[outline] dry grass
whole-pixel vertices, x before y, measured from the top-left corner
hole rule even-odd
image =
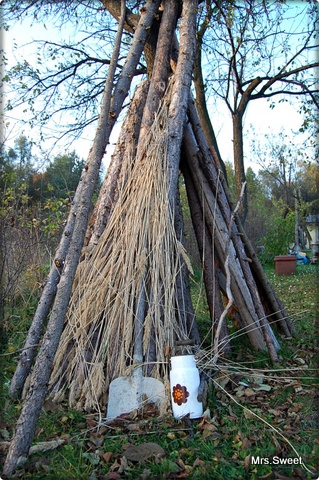
[[[112,379],[129,373],[132,368],[134,352],[134,330],[137,320],[137,301],[143,283],[146,289],[146,306],[143,329],[143,355],[147,362],[155,361],[150,375],[168,381],[168,362],[165,353],[173,347],[175,338],[184,339],[188,337],[188,332],[176,319],[175,281],[183,263],[190,264],[176,236],[168,201],[167,188],[169,180],[166,165],[168,137],[166,127],[170,92],[169,88],[151,129],[146,135],[135,159],[127,156],[125,160],[131,171],[107,226],[99,242],[79,266],[77,273],[64,331],[57,354],[51,379],[51,389],[56,399],[67,396],[71,406],[87,409],[98,408],[99,402]]]

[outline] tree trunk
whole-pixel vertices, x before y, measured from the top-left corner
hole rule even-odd
[[[207,14],[198,31],[196,39],[196,51],[194,69],[194,84],[196,95],[196,106],[206,140],[209,146],[210,146],[217,152],[218,166],[223,172],[225,178],[227,178],[226,169],[220,154],[215,133],[211,121],[207,107],[207,104],[205,96],[205,87],[202,68],[202,61],[203,39],[205,33],[209,25],[212,14],[212,9],[210,5],[207,5]]]
[[[148,30],[148,34],[144,46],[144,52],[146,60],[148,73],[151,74],[153,70],[154,61],[160,23],[160,13],[158,9],[161,3],[156,1],[157,11],[155,11],[153,21]],[[126,11],[124,27],[127,32],[134,35],[141,16],[145,16],[146,11],[144,7],[141,8],[141,15],[133,14],[127,6]],[[120,0],[100,0],[107,11],[118,21],[121,17]]]
[[[143,145],[143,138],[149,130],[154,120],[155,115],[159,108],[160,102],[164,95],[168,82],[170,70],[170,61],[178,11],[178,2],[171,0],[165,0],[164,5],[165,5],[159,30],[155,57],[148,95],[143,114],[141,129],[139,139],[140,145]]]
[[[73,202],[66,226],[53,264],[46,282],[46,286],[42,294],[24,349],[21,354],[19,364],[10,389],[10,394],[17,397],[21,394],[25,380],[29,373],[37,351],[44,325],[56,294],[56,287],[60,279],[60,273],[63,268],[78,214],[79,206],[83,200],[83,186],[94,154],[90,151],[88,160],[84,168]],[[98,126],[98,133],[102,139],[98,156],[100,163],[112,130],[128,92],[133,76],[147,38],[149,29],[157,13],[160,1],[148,0],[145,6],[143,15],[135,34],[135,38],[125,63],[122,74],[117,83],[112,96],[113,77],[112,70],[116,68],[117,58],[117,48],[114,49],[110,70],[110,77],[106,81],[105,99],[107,112],[104,119],[105,125],[103,132]],[[119,27],[119,32],[123,27],[123,22]]]
[[[193,128],[199,147],[194,146],[194,136],[190,133],[187,137],[190,142],[188,153],[193,152],[193,155],[197,155],[197,149],[200,148],[202,154],[198,154],[199,164],[205,175],[205,180],[198,184],[205,185],[205,181],[209,181],[208,196],[215,192],[215,197],[225,222],[228,224],[230,217],[230,206],[229,197],[226,185],[221,174],[217,169],[215,163],[209,160],[211,154],[205,140],[196,111],[192,102],[190,102],[189,109],[190,117]],[[263,297],[270,296],[270,309],[276,318],[288,331],[292,332],[294,328],[287,314],[287,322],[285,319],[286,311],[282,310],[283,306],[275,294],[268,281],[243,229],[238,232],[236,224],[241,225],[237,217],[232,235],[234,245],[236,246],[237,256],[243,266],[250,264],[254,266],[254,274],[258,279],[258,283],[263,286],[261,293]],[[273,344],[278,347],[278,343],[275,339],[268,327],[266,329],[267,336],[271,336]],[[247,254],[245,251],[245,244],[249,247]],[[255,286],[252,293],[257,292],[257,286]],[[192,165],[195,172],[200,171]],[[273,355],[273,361],[277,357]],[[251,253],[252,258],[248,257]],[[244,279],[247,283],[248,278]],[[245,272],[247,267],[244,267]]]
[[[242,112],[239,110],[232,114],[233,124],[233,142],[234,160],[235,180],[237,197],[241,193],[242,185],[246,182],[246,178],[244,166],[244,160],[243,137],[243,117]],[[247,192],[245,192],[243,200],[242,206],[239,213],[243,225],[248,213],[248,199]]]
[[[0,351],[1,353],[5,350],[7,341],[6,337],[5,326],[4,321],[5,323],[5,288],[4,290],[5,282],[4,274],[5,268],[4,242],[4,222],[2,218],[0,218]]]
[[[196,16],[198,0],[189,0],[183,2],[182,20],[180,30],[180,46],[176,71],[176,80],[174,83],[172,93],[172,100],[169,109],[169,116],[168,129],[169,141],[167,155],[169,161],[168,166],[168,176],[170,184],[168,186],[168,199],[173,213],[175,207],[174,205],[178,184],[178,177],[181,147],[184,125],[186,121],[186,114],[190,92],[195,52],[196,40]]]
[[[182,207],[180,199],[179,191],[178,189],[175,205],[176,206],[175,211],[174,226],[177,239],[184,250],[182,257],[180,259],[179,272],[176,279],[176,291],[177,303],[176,307],[177,311],[176,314],[178,318],[178,323],[184,327],[185,335],[186,340],[188,336],[193,341],[193,345],[200,345],[200,338],[194,312],[190,291],[189,271],[192,271],[190,260],[188,259],[186,251],[186,243]],[[188,264],[186,266],[186,260]]]
[[[245,249],[245,255],[250,261],[251,268],[256,282],[258,291],[263,300],[263,304],[265,309],[270,316],[269,319],[269,323],[278,324],[282,331],[287,336],[294,336],[296,333],[295,328],[285,308],[272,287],[253,247],[243,227],[238,215],[235,220],[238,232],[235,236],[240,236]],[[233,208],[227,183],[224,177],[216,172],[213,174],[204,167],[208,178],[211,178],[212,185],[216,184],[218,176],[223,187],[222,189],[224,196],[221,202],[222,209],[223,208],[228,205],[232,210]],[[218,168],[218,163],[217,155],[213,148],[209,148],[214,159],[217,158],[214,162],[215,168]],[[196,114],[194,114],[194,121],[196,124]],[[227,219],[229,214],[225,212],[226,217]]]
[[[270,317],[268,317],[270,323],[278,324],[278,325],[282,331],[287,337],[296,335],[296,330],[284,306],[278,297],[268,279],[253,247],[243,228],[239,219],[237,217],[237,223],[238,229],[243,241],[248,256],[252,261],[251,266],[256,283],[266,309]]]

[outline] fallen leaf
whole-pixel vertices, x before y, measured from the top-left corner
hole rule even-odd
[[[228,371],[226,370],[228,369],[223,369],[225,370],[220,370],[220,372],[214,379],[214,383],[216,383],[223,389],[225,389],[226,385],[230,382],[231,379]]]
[[[43,404],[43,407],[44,411],[49,412],[56,412],[62,410],[62,408],[61,404],[58,404],[54,402],[50,399],[46,399]]]
[[[131,423],[127,425],[126,428],[129,432],[133,432],[142,433],[142,431],[139,424],[137,423]]]
[[[88,444],[90,441],[94,446],[99,447],[103,445],[104,441],[104,437],[102,436],[95,435],[91,435],[88,440]]]
[[[101,458],[105,461],[103,462],[108,463],[110,462],[113,455],[113,452],[107,452],[103,454],[102,453]]]
[[[3,452],[7,450],[8,449],[11,442],[9,441],[1,441],[0,444],[0,452]]]
[[[252,419],[256,418],[256,415],[251,411],[247,409],[244,410],[244,415],[246,419]]]
[[[299,357],[294,359],[296,360],[295,361],[302,365],[305,365],[306,363],[304,359]]]
[[[255,391],[254,390],[250,388],[246,388],[244,391],[245,396],[253,396],[255,395]]]
[[[193,464],[194,469],[196,467],[204,467],[206,465],[205,461],[204,461],[197,457]]]
[[[261,374],[255,374],[253,375],[252,376],[252,380],[254,384],[262,385],[264,381],[265,377],[265,375]]]
[[[236,388],[236,395],[237,397],[241,397],[245,395],[245,388],[244,386],[240,386],[237,390]]]
[[[220,433],[216,432],[212,432],[207,430],[204,430],[202,435],[204,439],[205,438],[209,438],[208,437],[212,440],[216,440],[220,437]]]
[[[90,430],[94,428],[98,425],[98,423],[95,419],[89,418],[86,419],[87,424],[87,428]]]
[[[193,469],[191,466],[187,465],[185,465],[185,470],[184,470],[176,475],[174,478],[181,479],[189,477],[190,474],[192,473]]]
[[[281,454],[282,450],[280,445],[277,439],[275,438],[277,437],[272,436],[273,441],[276,448],[276,455],[277,455]]]
[[[269,409],[268,412],[269,413],[277,417],[277,416],[281,416],[282,414],[282,412],[280,410],[276,409]]]
[[[121,465],[118,460],[115,460],[113,464],[112,464],[110,468],[110,472],[112,472],[112,473],[116,471],[119,471],[121,467]],[[124,458],[125,460],[125,457]]]
[[[245,437],[242,442],[242,448],[243,450],[247,450],[251,448],[251,444],[248,438],[246,437]]]
[[[245,457],[244,463],[244,467],[246,474],[248,471],[250,466],[251,460],[251,456],[252,456],[250,453],[249,455]]]
[[[108,473],[105,477],[104,476],[105,480],[118,480],[122,478],[121,475],[120,475],[116,472],[112,472]]]
[[[149,480],[151,477],[151,470],[147,469],[144,469],[141,477],[140,480]]]
[[[127,458],[124,456],[120,458],[120,467],[118,469],[118,473],[123,473],[126,469],[127,471],[128,465]]]
[[[179,451],[180,455],[183,455],[188,457],[193,454],[193,449],[191,448],[181,448]]]
[[[5,439],[6,439],[10,438],[10,434],[9,434],[8,430],[5,429],[1,429],[0,432],[1,436]]]
[[[83,452],[82,454],[83,458],[87,458],[92,465],[98,465],[100,462],[100,456],[95,452]]]
[[[206,420],[206,421],[210,421],[211,419],[211,413],[209,408],[207,408],[204,412],[202,416],[202,418]]]
[[[189,465],[186,464],[185,467],[185,471],[189,476],[193,470],[193,467]]]
[[[152,457],[159,458],[165,456],[165,452],[162,447],[155,443],[147,443],[134,446],[130,446],[125,450],[124,455],[128,460],[135,462],[143,463],[148,459]]]
[[[182,459],[180,457],[176,462],[176,463],[180,469],[184,470],[185,469],[185,465]]]
[[[203,427],[204,432],[205,431],[212,432],[216,432],[218,429],[214,424],[210,423],[206,423]]]

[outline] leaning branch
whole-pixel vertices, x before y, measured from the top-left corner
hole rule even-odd
[[[227,315],[231,308],[234,303],[234,299],[232,294],[231,285],[231,273],[229,267],[229,261],[230,257],[229,252],[232,234],[232,229],[235,217],[239,209],[244,196],[245,186],[246,188],[246,181],[242,186],[241,192],[236,206],[233,212],[232,211],[230,222],[228,228],[228,233],[226,249],[226,257],[224,265],[226,277],[226,291],[228,302],[219,320],[214,340],[213,349],[214,355],[213,360],[213,364],[217,364],[219,353],[219,342],[221,329],[223,325]]]

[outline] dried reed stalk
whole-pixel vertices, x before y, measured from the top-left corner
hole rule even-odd
[[[107,225],[97,244],[79,265],[64,330],[56,357],[50,383],[51,392],[56,399],[67,396],[72,407],[88,409],[97,408],[99,401],[107,389],[110,381],[119,376],[129,374],[132,368],[134,344],[134,326],[137,300],[143,277],[146,285],[147,308],[144,323],[143,352],[145,360],[150,348],[155,349],[156,362],[152,370],[152,376],[168,381],[168,367],[166,353],[173,347],[175,339],[187,339],[188,333],[183,325],[177,321],[175,281],[183,264],[190,264],[186,254],[176,237],[168,200],[167,187],[169,183],[167,168],[167,150],[168,140],[167,125],[171,88],[169,86],[153,124],[145,138],[143,146],[135,159],[126,156],[125,160],[131,168],[131,172]]]

